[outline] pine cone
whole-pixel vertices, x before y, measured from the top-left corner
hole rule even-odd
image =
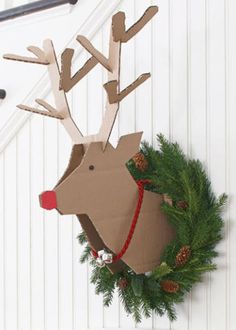
[[[166,280],[161,282],[161,286],[162,290],[168,293],[177,293],[180,287],[178,283],[172,280]]]
[[[178,253],[175,260],[176,267],[180,267],[186,264],[189,259],[191,255],[191,250],[190,246],[183,246]]]
[[[133,158],[134,163],[137,169],[138,169],[143,172],[147,169],[148,164],[147,160],[146,160],[144,155],[140,152],[136,154]]]
[[[118,283],[118,287],[123,290],[127,288],[129,285],[129,283],[127,279],[126,278],[123,278],[119,279]]]
[[[188,204],[187,201],[181,200],[183,201],[178,201],[176,204],[177,207],[182,209],[185,210],[188,208]]]

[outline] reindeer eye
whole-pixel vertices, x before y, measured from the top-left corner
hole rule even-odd
[[[90,165],[89,167],[89,171],[90,169],[91,171],[95,169],[95,166],[94,165]]]

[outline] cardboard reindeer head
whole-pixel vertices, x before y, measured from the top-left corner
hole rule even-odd
[[[120,92],[120,64],[121,44],[127,42],[144,27],[158,11],[158,7],[154,6],[147,9],[143,16],[131,27],[126,31],[125,24],[125,13],[119,12],[113,16],[112,21],[109,52],[108,58],[101,54],[84,36],[78,36],[77,40],[92,56],[75,75],[71,78],[71,67],[74,50],[66,48],[61,57],[62,66],[60,71],[53,45],[50,40],[46,40],[43,45],[43,50],[34,46],[27,47],[36,57],[29,57],[7,54],[4,58],[14,60],[47,65],[54,95],[56,108],[53,107],[40,98],[35,101],[46,110],[37,109],[24,105],[18,105],[20,109],[59,119],[71,137],[74,144],[68,168],[53,190],[44,192],[40,196],[40,205],[47,210],[57,209],[60,214],[76,214],[82,226],[93,249],[97,251],[105,249],[115,254],[119,253],[127,237],[139,195],[138,186],[130,174],[126,166],[127,161],[138,152],[142,133],[135,133],[121,137],[116,149],[108,142],[119,108],[120,101],[150,77],[149,73],[143,74],[124,90]],[[160,263],[160,257],[164,248],[173,237],[174,233],[160,209],[164,197],[146,190],[143,195],[143,200],[136,227],[127,251],[120,260],[107,265],[112,272],[121,271],[126,264],[137,273],[143,273],[151,270]],[[108,96],[105,115],[100,129],[97,134],[84,137],[72,119],[65,94],[91,70],[99,63],[108,71],[108,81],[104,86]]]

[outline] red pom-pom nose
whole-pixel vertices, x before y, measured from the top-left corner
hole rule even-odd
[[[44,191],[40,196],[40,201],[41,207],[47,210],[51,210],[56,208],[57,206],[56,194],[55,191]]]

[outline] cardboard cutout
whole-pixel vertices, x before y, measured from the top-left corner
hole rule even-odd
[[[77,40],[92,56],[75,75],[71,77],[71,68],[74,49],[66,49],[61,55],[62,65],[60,71],[52,42],[48,39],[43,43],[43,50],[31,45],[28,50],[34,54],[35,58],[9,54],[3,57],[7,59],[47,65],[55,101],[55,107],[38,98],[35,102],[45,110],[34,108],[24,105],[18,105],[20,109],[48,116],[60,120],[71,137],[74,144],[69,165],[66,171],[53,190],[44,192],[40,196],[40,205],[46,209],[56,208],[61,214],[76,214],[91,245],[96,251],[103,250],[117,254],[126,240],[132,220],[139,193],[138,187],[126,167],[126,162],[138,152],[142,133],[131,134],[121,138],[116,149],[111,146],[109,139],[119,108],[120,101],[151,77],[149,73],[143,74],[125,89],[120,92],[120,70],[121,46],[135,36],[151,19],[158,12],[158,7],[154,6],[148,8],[142,17],[133,26],[126,30],[125,25],[125,14],[120,12],[113,16],[111,29],[108,58],[95,48],[89,40],[83,36],[78,36]],[[106,264],[112,272],[121,271],[126,263],[137,273],[143,273],[151,270],[159,264],[162,251],[175,234],[161,210],[163,196],[151,192],[145,191],[143,195],[143,201],[136,228],[129,246],[126,252],[118,262]],[[105,114],[98,134],[83,137],[71,116],[65,92],[69,90],[93,69],[98,64],[102,65],[108,75],[108,81],[104,86],[108,95]],[[113,262],[111,257],[108,262]]]

